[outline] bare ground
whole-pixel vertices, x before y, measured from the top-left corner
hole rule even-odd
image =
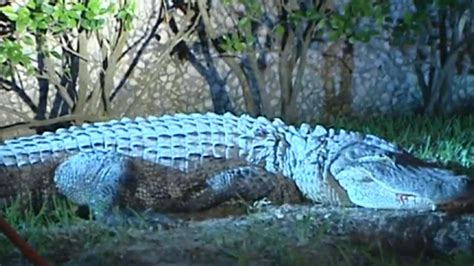
[[[108,227],[93,221],[83,221],[75,224],[39,229],[33,234],[35,246],[44,257],[54,264],[81,265],[125,265],[129,264],[142,265],[258,265],[312,265],[316,263],[323,265],[367,265],[395,263],[394,265],[451,265],[453,260],[464,265],[473,265],[472,255],[474,250],[474,214],[449,214],[437,212],[389,211],[354,208],[343,209],[301,205],[297,206],[282,205],[278,207],[264,207],[256,212],[227,217],[196,220],[195,216],[180,217],[181,221],[166,228],[159,226],[150,227],[146,224],[123,227]],[[23,265],[27,264],[18,252],[13,251],[2,259],[2,265]]]

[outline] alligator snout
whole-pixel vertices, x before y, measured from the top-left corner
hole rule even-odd
[[[386,149],[370,145],[366,143],[355,143],[348,146],[333,160],[329,169],[330,174],[346,192],[351,202],[361,207],[391,209],[404,209],[433,210],[438,206],[463,198],[474,196],[472,193],[473,183],[467,176],[458,175],[449,170],[440,168],[430,163],[421,160],[403,150]]]

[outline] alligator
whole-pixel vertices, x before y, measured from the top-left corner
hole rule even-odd
[[[55,193],[65,196],[77,204],[90,206],[96,216],[105,216],[113,206],[145,207],[161,210],[195,210],[209,208],[231,198],[240,197],[250,200],[262,199],[272,193],[281,194],[281,190],[295,190],[305,199],[318,204],[336,206],[353,206],[369,208],[394,209],[436,210],[439,206],[470,196],[472,192],[472,183],[469,178],[420,159],[394,143],[374,135],[309,125],[304,123],[297,127],[285,124],[282,120],[242,115],[208,113],[204,114],[194,113],[119,119],[106,122],[88,123],[41,134],[6,140],[0,146],[0,198],[4,204],[9,204],[13,199],[26,198],[42,202]]]

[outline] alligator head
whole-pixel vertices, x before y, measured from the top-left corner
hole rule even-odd
[[[295,177],[296,182],[301,181],[299,186],[307,197],[323,203],[353,205],[370,208],[433,210],[439,206],[453,201],[468,197],[474,198],[473,182],[466,176],[456,174],[449,170],[441,168],[434,164],[426,162],[415,157],[402,148],[379,137],[352,132],[328,130],[317,126],[308,136],[306,142],[305,157],[301,159],[302,165],[300,172],[295,174],[305,177]],[[313,189],[315,184],[319,189]]]

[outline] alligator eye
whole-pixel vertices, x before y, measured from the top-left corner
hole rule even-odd
[[[360,182],[363,183],[370,183],[375,181],[371,178],[367,176],[364,176],[361,180],[360,178]]]
[[[408,202],[416,199],[416,196],[411,194],[397,193],[395,193],[395,196],[398,201],[403,205],[408,203]]]

